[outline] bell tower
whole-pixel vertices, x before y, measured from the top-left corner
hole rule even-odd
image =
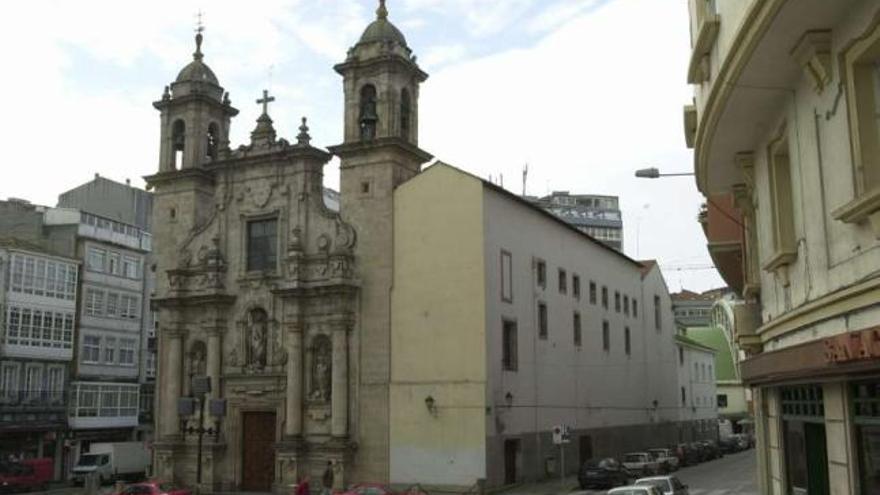
[[[228,147],[228,139],[230,120],[239,111],[232,107],[228,95],[220,85],[214,73],[203,61],[204,56],[201,50],[203,27],[199,26],[195,39],[196,47],[192,61],[180,71],[175,81],[165,88],[161,100],[154,102],[153,106],[161,112],[160,152],[159,173],[202,166],[207,163],[217,159],[219,151]]]
[[[346,60],[334,67],[343,78],[344,102],[344,143],[329,148],[331,152],[340,157],[341,217],[356,229],[357,241],[355,247],[356,269],[360,284],[360,308],[351,346],[369,361],[369,366],[355,367],[352,379],[358,391],[351,394],[357,400],[351,407],[355,419],[350,429],[350,437],[358,446],[358,462],[352,465],[351,479],[389,480],[390,475],[388,438],[390,427],[389,386],[391,378],[390,333],[391,329],[390,298],[393,270],[393,229],[394,189],[420,172],[420,167],[433,157],[418,147],[418,105],[419,85],[429,77],[417,64],[404,36],[389,20],[385,0],[380,0],[374,21],[368,26],[359,40],[348,52]]]

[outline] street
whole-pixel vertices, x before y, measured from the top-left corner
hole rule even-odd
[[[675,473],[683,483],[689,486],[689,495],[758,495],[756,476],[756,454],[754,448],[743,452],[729,455],[719,459],[694,466],[684,468]]]

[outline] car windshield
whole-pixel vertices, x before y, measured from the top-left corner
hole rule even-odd
[[[148,494],[152,493],[151,487],[147,485],[132,485],[125,488],[125,489],[122,493],[127,495],[140,494]]]
[[[80,466],[97,466],[98,462],[100,456],[96,454],[84,454],[80,456],[78,464]]]
[[[638,462],[642,462],[643,460],[643,455],[639,454],[628,454],[624,456],[624,462],[631,462],[633,463]]]
[[[671,491],[668,480],[662,479],[644,479],[636,481],[635,485],[640,486],[654,486],[664,491]]]

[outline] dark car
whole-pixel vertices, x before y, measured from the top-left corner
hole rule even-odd
[[[699,451],[690,444],[686,443],[682,443],[674,446],[674,451],[680,462],[679,463],[680,466],[690,466],[698,464],[701,462]]]
[[[742,450],[738,441],[734,436],[729,438],[721,439],[718,443],[720,449],[723,454],[730,454],[738,452]]]
[[[579,484],[582,489],[593,488],[605,489],[628,484],[635,477],[616,460],[612,458],[606,458],[597,461],[593,460],[587,461],[582,467],[578,476]]]

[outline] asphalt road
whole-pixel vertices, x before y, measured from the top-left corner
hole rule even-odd
[[[689,486],[690,495],[758,495],[757,478],[757,462],[755,449],[750,449],[745,451],[694,466],[683,468],[674,474],[685,484]]]

